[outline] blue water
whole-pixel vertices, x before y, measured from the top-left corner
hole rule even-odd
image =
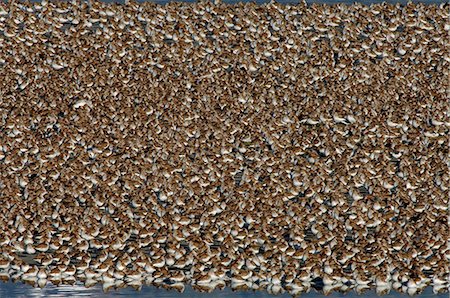
[[[121,289],[116,291],[114,290],[104,293],[101,286],[95,286],[90,288],[86,288],[81,285],[73,285],[55,286],[49,283],[42,289],[33,287],[22,283],[0,282],[0,298],[39,297],[94,297],[98,298],[111,297],[177,297],[187,297],[191,298],[202,297],[208,297],[212,298],[219,297],[263,298],[276,297],[285,298],[292,297],[288,294],[274,296],[262,291],[252,292],[253,291],[235,292],[228,288],[221,290],[216,290],[211,293],[198,293],[188,286],[183,293],[179,293],[173,290],[169,291],[164,289],[150,286],[144,286],[140,292],[130,288]],[[334,298],[339,297],[352,298],[356,297],[360,298],[363,297],[372,298],[379,297],[375,291],[367,291],[360,295],[352,291],[345,294],[337,292],[334,292],[326,296],[313,290],[308,293],[304,293],[299,296],[307,298],[326,297]],[[431,286],[424,290],[424,292],[413,297],[423,298],[427,297],[436,298],[449,298],[449,293],[439,294],[433,294]],[[401,298],[411,297],[406,294],[402,294],[393,290],[388,294],[381,297],[388,298]]]

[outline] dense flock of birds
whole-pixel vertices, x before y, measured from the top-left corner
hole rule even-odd
[[[272,293],[288,292],[295,295],[317,287],[324,291],[375,288],[383,294],[392,288],[414,294],[431,284],[435,292],[448,291],[450,255],[449,236],[449,98],[449,5],[400,4],[346,5],[299,4],[293,5],[241,3],[229,5],[217,2],[155,4],[128,2],[124,5],[95,2],[14,2],[0,5],[0,279],[24,281],[36,285],[84,282],[87,286],[102,282],[105,289],[153,284],[182,291],[187,283],[202,291],[231,285],[234,289],[266,289]]]

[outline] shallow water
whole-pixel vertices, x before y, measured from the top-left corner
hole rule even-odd
[[[131,288],[127,288],[118,290],[113,290],[107,293],[103,292],[102,287],[98,285],[90,288],[86,288],[81,285],[66,285],[56,286],[49,284],[42,289],[33,287],[22,283],[0,282],[0,298],[39,297],[95,297],[99,298],[106,297],[190,297],[238,297],[245,298],[292,297],[288,294],[279,295],[275,296],[262,291],[252,292],[253,291],[233,292],[229,287],[222,290],[216,290],[211,293],[198,293],[188,286],[182,294],[173,290],[169,291],[164,289],[150,286],[144,286],[141,291],[137,291]],[[321,293],[311,290],[311,292],[302,294],[301,297],[309,298],[320,297],[343,297],[347,298],[358,297],[365,297],[370,298],[381,297],[373,290],[367,291],[360,295],[352,291],[345,294],[337,292],[334,292],[326,296]],[[427,297],[438,298],[450,297],[448,293],[438,294],[434,294],[431,287],[427,287],[422,294],[413,296],[423,298]],[[389,294],[382,296],[386,298],[403,297],[411,297],[406,294],[402,294],[392,290]]]

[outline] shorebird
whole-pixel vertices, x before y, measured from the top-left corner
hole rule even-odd
[[[325,284],[324,292],[357,286],[357,292],[373,285],[385,292],[391,287],[411,294],[432,283],[436,292],[447,289],[448,268],[441,268],[448,256],[446,221],[448,210],[447,148],[449,123],[446,90],[449,59],[446,54],[448,10],[445,3],[438,5],[409,4],[404,6],[390,4],[316,5],[247,4],[226,5],[211,2],[158,4],[129,2],[121,6],[99,2],[75,4],[44,1],[40,3],[9,3],[0,7],[3,52],[0,56],[0,89],[4,113],[0,117],[1,138],[0,147],[0,275],[44,287],[48,279],[56,284],[85,281],[87,287],[103,281],[106,289],[130,285],[140,290],[144,282],[182,290],[181,283],[191,283],[208,292],[230,280],[235,289],[267,288],[274,293],[308,291],[312,284]]]

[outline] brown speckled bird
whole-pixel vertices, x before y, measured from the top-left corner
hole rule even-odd
[[[325,294],[333,290],[361,292],[375,286],[378,293],[387,293],[391,287],[414,295],[430,284],[436,294],[447,290],[450,260],[448,218],[450,108],[447,96],[450,57],[445,47],[450,28],[448,4],[356,4],[349,5],[254,3],[224,4],[220,2],[176,3],[159,4],[128,1],[123,5],[95,1],[87,3],[46,1],[0,4],[0,201],[0,280],[22,280],[34,286],[82,281],[88,287],[101,282],[104,290],[129,286],[139,289],[147,283],[183,292],[186,283],[205,293],[228,286],[234,289],[265,289],[269,292],[298,294],[320,284]]]

